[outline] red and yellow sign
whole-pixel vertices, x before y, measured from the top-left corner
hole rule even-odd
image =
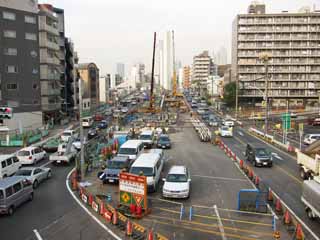
[[[120,173],[119,180],[119,192],[120,204],[128,205],[133,204],[139,206],[140,206],[144,209],[147,209],[147,186],[146,177],[144,176],[139,176],[127,173]]]

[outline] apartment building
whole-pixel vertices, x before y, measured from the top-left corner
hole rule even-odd
[[[41,104],[45,122],[52,119],[56,122],[59,122],[61,118],[60,112],[61,110],[61,76],[64,72],[64,67],[61,65],[60,60],[59,32],[58,25],[58,18],[56,14],[52,5],[46,4],[39,4],[39,19],[40,63],[41,94]]]
[[[190,66],[184,66],[183,69],[183,88],[185,89],[189,89],[191,85],[191,81]]]
[[[213,61],[211,57],[209,55],[208,51],[203,51],[202,53],[196,56],[194,56],[193,61],[193,72],[192,81],[199,90],[202,96],[206,93],[207,89],[207,83],[210,75],[213,75],[213,69],[214,71],[213,65]]]
[[[38,31],[39,31],[37,14],[38,10],[37,5],[37,1],[25,0],[12,0],[8,1],[0,1],[0,93],[0,106],[6,106],[13,107],[14,110],[13,119],[0,121],[1,129],[14,130],[35,129],[42,126],[41,100],[40,89],[39,58],[39,44]]]
[[[292,106],[317,104],[319,100],[320,88],[320,12],[304,8],[300,11],[296,13],[283,12],[279,13],[265,13],[265,8],[259,4],[259,6],[249,6],[249,14],[238,14],[233,23],[232,50],[232,71],[233,81],[238,80],[240,88],[240,101],[254,104],[261,103],[266,87],[264,82],[265,66],[263,61],[258,58],[261,54],[266,53],[270,56],[268,60],[268,94],[274,106],[287,106],[288,102]]]

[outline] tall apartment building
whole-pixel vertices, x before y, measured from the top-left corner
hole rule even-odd
[[[24,129],[33,129],[41,127],[42,123],[40,85],[39,62],[39,44],[38,31],[39,31],[37,14],[38,9],[36,0],[12,0],[8,1],[0,1],[0,93],[0,106],[8,106],[14,108],[14,112],[13,119],[0,121],[0,125],[6,126],[9,130]]]
[[[100,100],[99,95],[99,70],[96,64],[94,63],[83,63],[77,65],[77,69],[79,73],[79,77],[83,80],[83,86],[82,84],[83,92],[83,109],[86,110],[94,110],[98,105]]]
[[[159,76],[160,76],[159,80],[160,86],[161,86],[165,89],[170,90],[172,89],[172,85],[173,67],[173,59],[172,54],[173,54],[172,50],[173,50],[172,36],[172,32],[167,30],[164,34],[163,40],[159,40]]]
[[[193,72],[192,81],[200,91],[200,92],[203,96],[207,90],[207,82],[209,78],[209,76],[213,74],[213,69],[214,71],[213,65],[213,61],[211,57],[209,55],[208,51],[203,51],[202,53],[196,56],[194,56],[193,61]]]
[[[125,77],[125,64],[123,63],[117,63],[116,66],[116,72],[123,80]]]
[[[191,79],[190,68],[191,70],[190,66],[184,66],[183,69],[183,88],[185,89],[189,89],[191,85]]]
[[[60,120],[61,102],[61,84],[60,80],[61,76],[64,72],[63,66],[61,66],[59,54],[60,52],[59,39],[58,18],[54,11],[52,5],[46,4],[39,4],[39,25],[40,59],[40,68],[41,90],[41,104],[45,122],[51,119],[58,121]]]
[[[240,101],[246,102],[257,103],[261,101],[265,93],[265,83],[263,78],[265,71],[264,63],[258,58],[261,54],[267,52],[270,56],[268,63],[268,90],[268,94],[274,106],[297,105],[313,104],[318,101],[320,90],[320,12],[304,9],[304,11],[293,13],[284,12],[280,13],[268,14],[264,12],[265,7],[250,6],[248,14],[238,14],[233,23],[232,50],[232,74],[233,80],[240,80],[240,88],[244,88],[240,92]]]

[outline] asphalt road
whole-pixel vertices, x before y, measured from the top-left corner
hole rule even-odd
[[[296,159],[290,155],[270,145],[265,143],[258,139],[248,134],[240,128],[234,128],[234,138],[223,138],[223,140],[240,158],[244,159],[244,153],[246,148],[246,144],[250,143],[256,146],[260,146],[263,145],[268,147],[272,152],[276,154],[274,158],[274,166],[271,168],[254,168],[254,172],[258,175],[265,184],[271,187],[300,218],[311,228],[313,232],[320,236],[319,220],[313,221],[308,219],[304,210],[304,206],[300,200],[302,188],[301,189],[302,180],[299,175],[299,169],[296,162]]]

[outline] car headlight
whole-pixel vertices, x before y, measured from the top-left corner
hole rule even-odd
[[[256,161],[259,162],[261,162],[260,158],[257,158],[256,156]]]
[[[181,193],[188,193],[189,191],[189,189],[184,189],[186,190],[182,190]]]

